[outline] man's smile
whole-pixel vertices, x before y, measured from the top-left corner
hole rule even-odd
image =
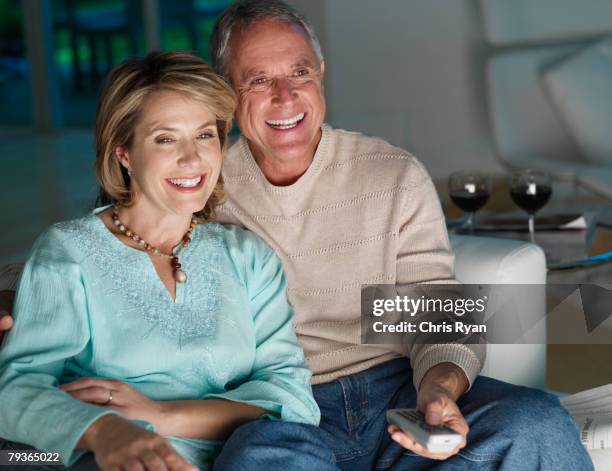
[[[305,113],[300,113],[288,119],[266,120],[266,124],[267,124],[274,129],[281,130],[286,130],[295,128],[305,117]]]

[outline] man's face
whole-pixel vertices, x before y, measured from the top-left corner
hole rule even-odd
[[[324,70],[323,62],[319,63],[306,34],[300,27],[285,22],[273,21],[263,21],[233,35],[230,44],[229,78],[239,98],[236,120],[242,132],[247,139],[255,158],[285,162],[297,158],[312,160],[320,138],[325,111],[325,102],[322,83]]]

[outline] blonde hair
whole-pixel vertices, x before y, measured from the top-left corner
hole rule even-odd
[[[132,58],[123,62],[111,71],[105,83],[96,113],[95,135],[96,153],[95,171],[100,187],[100,203],[105,204],[114,204],[120,206],[131,206],[134,196],[130,189],[130,177],[115,155],[116,146],[130,147],[136,126],[146,98],[156,91],[172,91],[180,93],[203,103],[216,117],[218,134],[223,152],[227,143],[227,136],[232,124],[232,119],[236,106],[236,97],[230,86],[201,59],[193,54],[181,52],[151,52],[142,59]],[[223,182],[221,175],[204,208],[194,215],[202,223],[214,218],[215,207],[223,201]]]

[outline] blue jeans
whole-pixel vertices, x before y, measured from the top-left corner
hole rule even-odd
[[[322,417],[320,427],[281,422],[262,421],[249,423],[237,429],[226,443],[215,463],[215,470],[265,470],[390,470],[538,470],[571,471],[594,470],[591,461],[580,441],[578,431],[573,421],[554,396],[542,391],[513,385],[485,377],[478,377],[470,391],[457,402],[470,427],[466,448],[446,461],[435,461],[414,455],[391,440],[386,430],[385,411],[392,408],[415,408],[416,392],[412,382],[412,371],[407,360],[399,358],[357,374],[313,387],[314,395],[321,409]]]

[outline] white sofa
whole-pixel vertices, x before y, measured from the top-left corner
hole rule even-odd
[[[528,284],[541,285],[542,298],[527,300],[529,307],[522,306],[521,315],[530,316],[534,319],[543,319],[545,307],[544,291],[546,282],[546,265],[544,253],[540,247],[534,244],[507,239],[459,235],[451,235],[450,239],[455,255],[455,275],[458,280],[466,284]],[[516,384],[540,388],[545,388],[546,368],[545,326],[543,321],[538,324],[540,343],[528,344],[492,344],[487,347],[487,358],[481,374]]]

